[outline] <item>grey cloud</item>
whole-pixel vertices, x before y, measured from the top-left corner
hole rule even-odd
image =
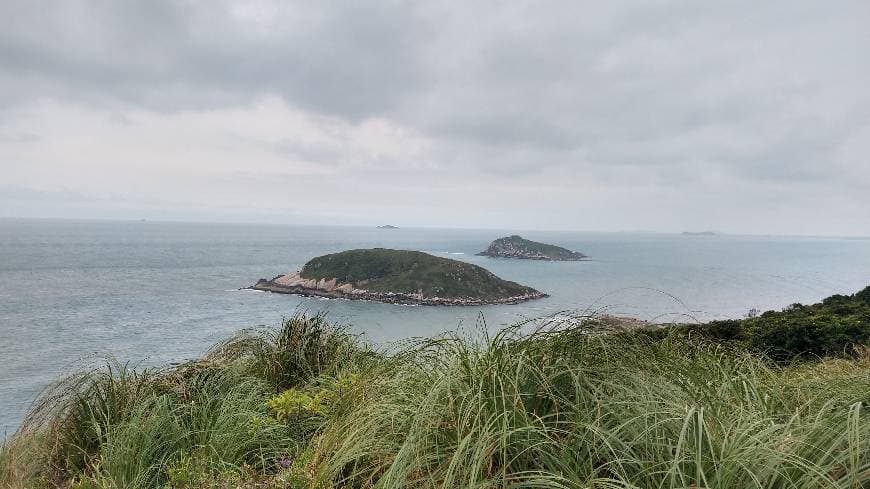
[[[776,136],[785,118],[811,120],[814,111],[824,113],[830,109],[823,102],[812,108],[818,92],[836,84],[847,84],[859,98],[837,102],[866,115],[869,101],[857,89],[870,66],[867,60],[849,54],[853,43],[868,40],[856,18],[870,19],[867,7],[853,2],[851,17],[829,6],[798,3],[754,5],[705,5],[665,2],[633,10],[605,24],[610,27],[592,32],[540,28],[516,32],[506,26],[503,44],[486,45],[478,64],[470,63],[468,76],[458,75],[460,83],[444,85],[422,113],[434,117],[426,121],[447,139],[472,139],[512,151],[517,145],[582,150],[600,164],[644,163],[651,167],[664,161],[682,163],[698,159],[699,153],[709,160],[727,161],[736,175],[751,175],[761,155],[735,152],[728,141],[700,141],[701,146],[672,147],[675,139],[691,140],[691,133],[704,126],[753,127],[751,138],[760,146]],[[831,159],[836,140],[820,146],[817,136],[805,140],[789,138],[789,150],[799,154],[813,153],[819,160]],[[529,12],[529,25],[560,25],[552,17],[561,15],[542,8]],[[828,66],[830,58],[843,57],[839,65]],[[645,140],[641,153],[629,151]],[[438,100],[459,100],[452,104],[439,104]],[[777,159],[777,150],[769,150],[769,156]],[[798,129],[809,136],[812,128]],[[813,147],[800,150],[805,142]],[[808,44],[812,51],[800,52]],[[832,45],[840,51],[827,51]]]
[[[355,118],[383,112],[395,106],[407,92],[421,82],[414,50],[418,36],[429,30],[415,21],[412,5],[401,3],[364,5],[350,2],[345,5],[288,6],[275,20],[278,27],[259,34],[230,14],[228,3],[147,2],[82,2],[63,4],[32,2],[9,2],[0,7],[0,17],[5,18],[0,36],[0,61],[5,72],[33,77],[48,86],[38,87],[60,97],[99,97],[113,96],[125,102],[144,105],[161,110],[241,102],[264,92],[282,94],[298,106]],[[282,21],[307,8],[318,12],[306,12],[303,19],[288,23],[282,30]]]
[[[83,202],[92,202],[96,200],[92,197],[87,196],[80,192],[68,188],[64,188],[49,190],[43,190],[17,185],[6,185],[0,184],[0,201],[16,201],[32,203],[37,202],[47,202],[62,203],[74,202],[78,203]]]
[[[646,186],[653,196],[691,185],[769,186],[770,190],[789,185],[812,188],[819,197],[849,188],[855,202],[870,203],[860,192],[861,159],[843,157],[843,150],[870,121],[870,61],[865,52],[870,43],[870,3],[856,0],[833,4],[813,1],[701,2],[676,0],[592,2],[359,2],[276,3],[189,2],[158,0],[147,2],[87,1],[58,3],[7,1],[0,4],[0,121],[0,144],[14,143],[14,108],[48,97],[120,114],[127,107],[161,112],[217,110],[277,94],[292,107],[355,125],[380,118],[432,142],[424,165],[409,168],[401,155],[377,164],[378,171],[402,176],[402,185],[421,185],[406,174],[418,170],[426,183],[449,174],[468,174],[486,184],[528,179],[554,186],[594,182],[633,189]],[[291,160],[305,160],[361,176],[367,156],[349,157],[340,139],[306,144],[292,138],[264,138],[263,142],[242,141]],[[721,188],[701,187],[699,194],[719,192]],[[548,183],[544,179],[557,173],[561,181]]]
[[[9,134],[0,132],[0,143],[32,143],[40,141],[41,137],[39,135],[30,133],[13,133]]]
[[[329,146],[301,143],[297,141],[289,140],[284,140],[273,143],[268,145],[274,152],[284,157],[298,159],[333,166],[338,166],[342,161],[345,156],[341,149],[333,146]]]

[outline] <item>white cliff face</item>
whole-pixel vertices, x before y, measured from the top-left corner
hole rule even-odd
[[[353,288],[352,284],[347,283],[339,286],[335,288],[335,290],[346,294],[352,293],[353,289]]]
[[[335,291],[346,294],[362,294],[367,293],[367,290],[354,288],[353,284],[347,283],[340,283],[334,278],[329,280],[325,279],[316,280],[303,278],[299,270],[290,274],[283,275],[273,280],[275,284],[286,287],[299,287],[327,292],[333,292]]]

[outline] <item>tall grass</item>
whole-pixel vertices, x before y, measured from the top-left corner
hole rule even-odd
[[[207,356],[210,360],[224,363],[244,360],[255,375],[268,381],[276,392],[308,382],[322,374],[335,374],[341,366],[359,353],[356,337],[349,333],[346,328],[330,324],[323,313],[311,315],[297,313],[282,322],[282,327],[276,330],[254,331],[245,331],[222,343],[215,346]]]
[[[137,370],[109,359],[103,368],[86,371],[61,381],[41,397],[17,434],[0,452],[0,484],[12,486],[24,480],[24,486],[63,486],[73,480],[83,481],[84,487],[127,488],[158,487],[175,477],[174,485],[195,487],[204,484],[204,479],[235,476],[242,473],[267,474],[276,470],[278,460],[304,448],[291,429],[273,420],[264,401],[283,387],[302,383],[330,370],[352,348],[351,336],[327,324],[321,315],[309,316],[297,315],[283,322],[280,329],[260,333],[246,332],[216,347],[204,360],[165,370]],[[27,441],[40,440],[34,448]]]
[[[456,338],[423,343],[419,349],[429,361],[399,363],[391,375],[372,380],[366,403],[326,424],[320,443],[324,461],[318,468],[320,480],[356,487],[376,482],[379,487],[862,487],[870,483],[870,426],[864,404],[870,400],[870,372],[865,368],[845,368],[832,377],[807,366],[780,370],[757,356],[675,337],[654,343],[634,335],[591,338],[564,332],[558,334],[536,333],[528,337],[504,333],[479,346]]]
[[[526,331],[519,327],[471,337],[449,335],[417,341],[389,354],[373,353],[342,329],[333,327],[321,316],[294,315],[278,331],[246,332],[214,348],[204,360],[166,371],[136,372],[116,365],[72,379],[50,395],[52,410],[40,404],[22,431],[0,451],[0,481],[10,487],[69,486],[99,488],[194,487],[403,487],[700,488],[870,488],[870,354],[863,350],[854,359],[834,359],[783,365],[747,351],[678,334],[653,336],[631,333],[589,335],[585,327]],[[277,415],[270,407],[280,393],[292,408]]]

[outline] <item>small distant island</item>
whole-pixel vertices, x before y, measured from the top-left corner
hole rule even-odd
[[[533,241],[525,239],[518,235],[514,235],[506,237],[500,238],[492,242],[486,250],[476,255],[481,256],[537,260],[562,261],[577,261],[588,257],[582,253],[573,251],[557,246]]]
[[[376,248],[352,250],[317,257],[306,263],[300,271],[275,277],[271,280],[261,279],[251,288],[255,290],[309,296],[363,300],[400,304],[425,305],[469,305],[512,304],[548,296],[535,289],[502,279],[480,266],[415,251]]]
[[[379,229],[399,229],[399,227],[397,226],[387,224],[385,225],[380,225],[376,227]]]
[[[682,232],[681,234],[685,236],[715,236],[716,234],[715,232],[709,231],[704,231],[700,232]]]

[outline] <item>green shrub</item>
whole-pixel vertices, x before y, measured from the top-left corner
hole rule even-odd
[[[851,296],[834,295],[815,305],[794,304],[779,312],[768,311],[759,316],[738,320],[716,321],[688,329],[718,340],[738,341],[757,351],[764,352],[777,360],[788,361],[795,358],[812,356],[819,357],[849,354],[856,347],[870,342],[870,286]]]
[[[35,489],[48,488],[50,472],[46,466],[50,444],[48,437],[43,433],[22,429],[16,435],[0,444],[0,487],[13,489],[22,488]]]
[[[38,400],[35,408],[24,422],[24,431],[43,431],[51,441],[44,462],[51,478],[63,478],[87,469],[106,442],[110,428],[123,423],[136,413],[146,410],[154,403],[158,389],[154,372],[147,370],[137,371],[110,359],[103,368],[84,372],[70,377],[58,383]]]
[[[192,376],[186,383],[186,394],[175,409],[175,420],[184,434],[179,449],[190,454],[204,451],[209,473],[220,473],[228,467],[236,467],[246,464],[260,471],[272,470],[276,459],[295,443],[289,432],[281,426],[267,422],[259,423],[255,420],[267,418],[269,414],[265,404],[270,388],[265,382],[231,369],[217,368],[207,368]]]
[[[193,488],[200,487],[210,479],[210,475],[206,469],[202,459],[196,458],[185,453],[181,453],[173,460],[167,464],[165,470],[167,477],[167,482],[170,487],[174,489]]]
[[[299,443],[290,431],[277,423],[256,421],[270,419],[266,404],[271,387],[262,380],[246,374],[236,364],[218,365],[204,363],[184,365],[165,372],[140,372],[110,363],[108,368],[74,376],[47,393],[25,425],[26,431],[18,438],[26,440],[46,432],[45,449],[34,464],[46,467],[42,472],[55,484],[75,478],[79,483],[126,489],[157,487],[174,474],[177,483],[184,471],[179,468],[184,461],[194,461],[202,479],[237,472],[242,466],[263,474],[277,469],[274,462]],[[4,479],[13,480],[19,476],[11,474]],[[34,479],[36,474],[24,476]]]
[[[88,468],[87,472],[100,478],[105,488],[143,489],[157,487],[164,478],[162,468],[172,453],[184,445],[185,433],[175,420],[173,401],[167,396],[159,396],[150,403],[141,405],[125,420],[109,426],[98,456]]]
[[[275,393],[279,393],[287,389],[300,386],[323,374],[334,375],[347,363],[362,351],[355,338],[344,328],[328,323],[324,314],[309,316],[301,313],[284,320],[280,329],[257,332],[245,332],[219,345],[210,352],[209,358],[224,361],[243,359],[250,361],[250,368],[256,375],[265,380],[271,385]]]

